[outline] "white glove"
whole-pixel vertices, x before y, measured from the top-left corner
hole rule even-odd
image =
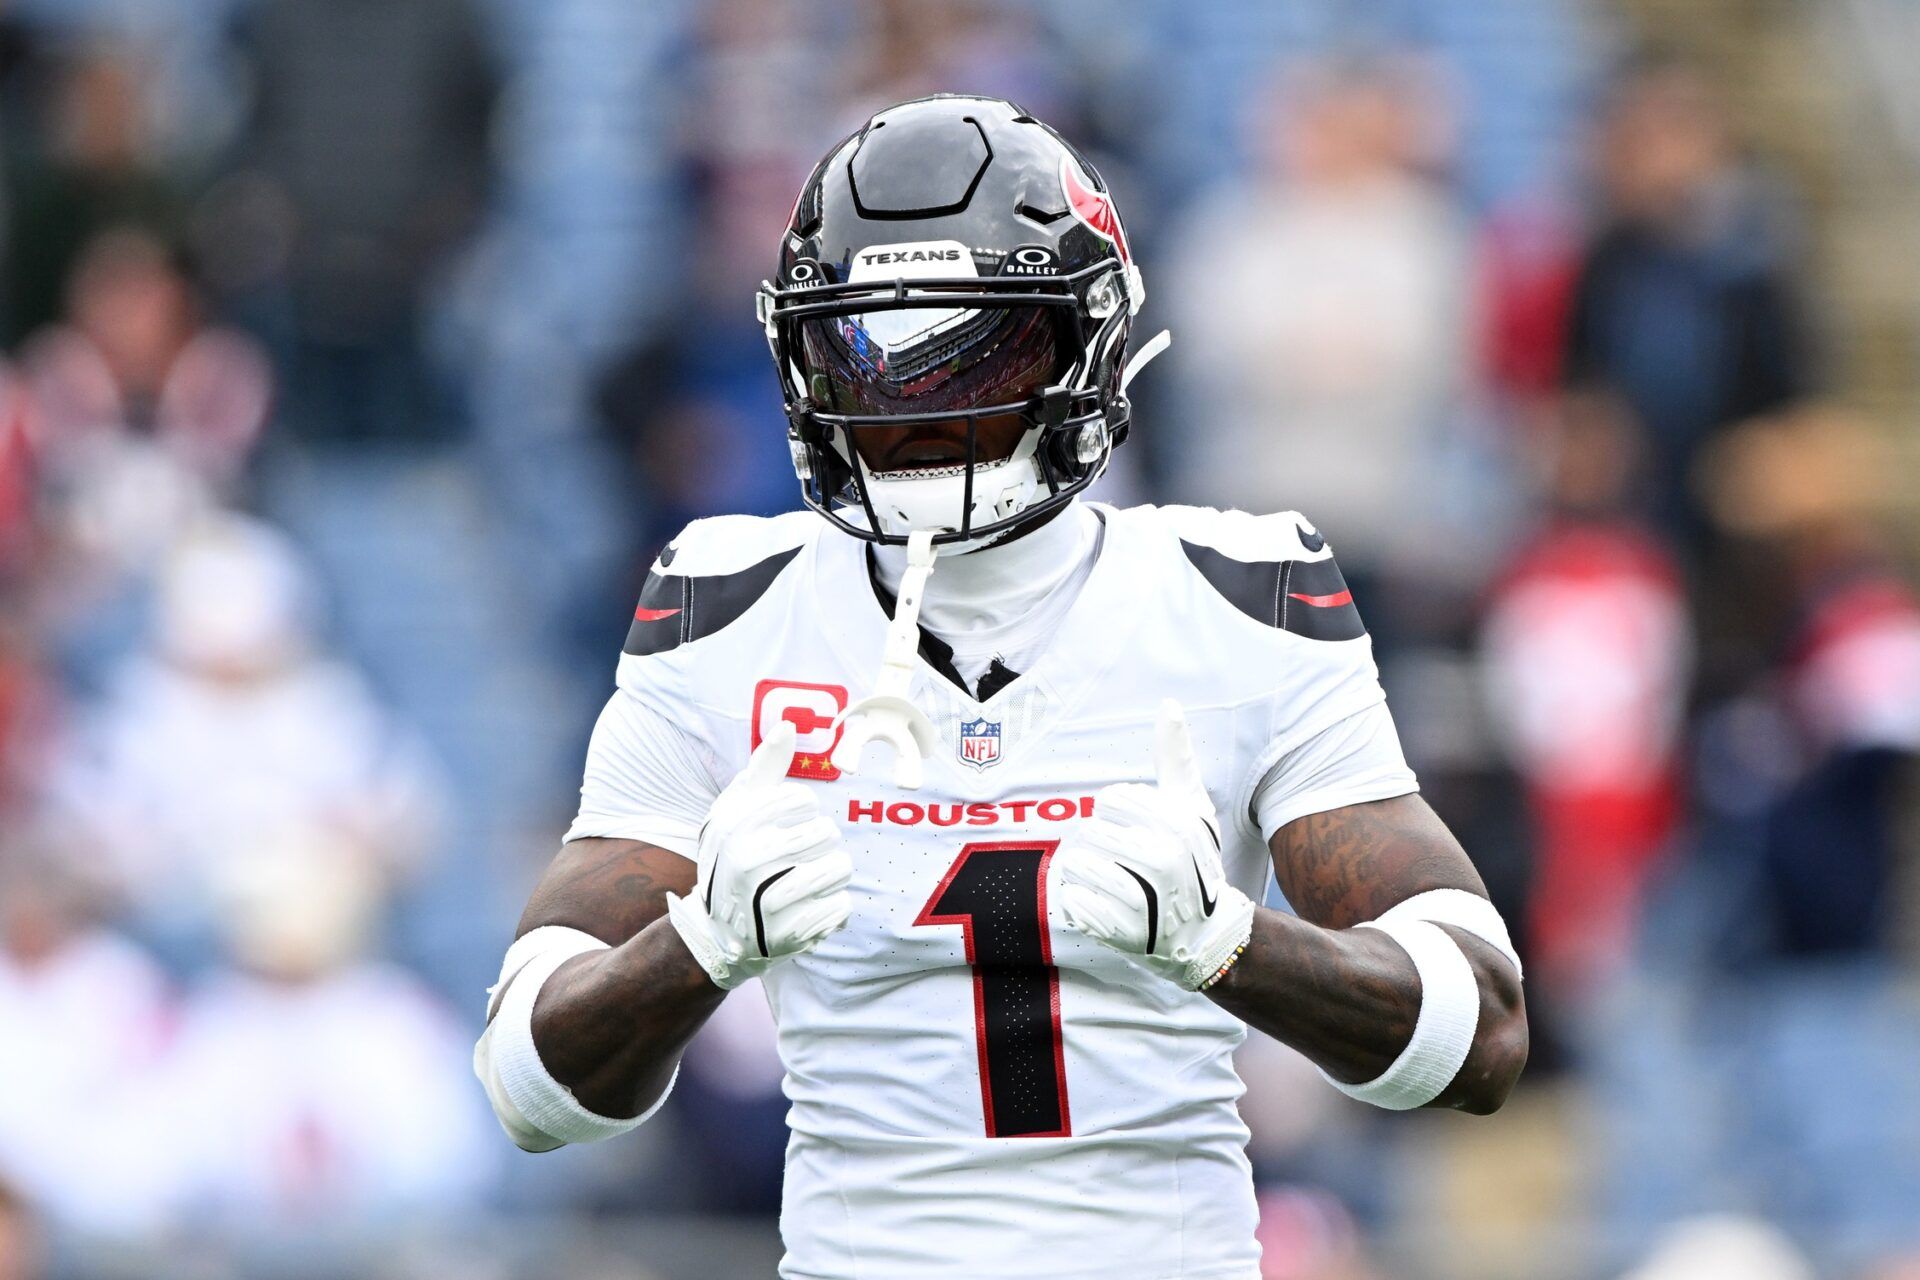
[[[1231,961],[1249,939],[1256,905],[1226,879],[1220,855],[1217,818],[1193,750],[1187,725],[1178,703],[1163,701],[1156,733],[1156,784],[1122,783],[1099,792],[1092,819],[1078,825],[1052,859],[1053,895],[1069,925],[1136,959],[1160,976],[1187,989],[1198,989]]]
[[[669,921],[717,986],[728,990],[760,974],[781,959],[806,952],[847,922],[852,863],[835,822],[821,810],[815,792],[786,778],[795,750],[796,730],[784,720],[755,750],[745,768],[714,802],[699,838],[697,883],[690,899],[667,894]]]

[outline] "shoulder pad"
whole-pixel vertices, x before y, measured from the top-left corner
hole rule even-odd
[[[1167,515],[1186,557],[1212,588],[1246,617],[1312,640],[1351,640],[1366,634],[1360,615],[1326,540],[1306,518],[1293,511],[1259,516],[1237,511],[1222,512],[1203,508],[1167,508]]]
[[[742,516],[726,516],[693,522],[664,549],[648,575],[622,652],[642,656],[663,652],[717,632],[742,616],[769,588],[819,526],[811,512],[800,512],[770,519]]]

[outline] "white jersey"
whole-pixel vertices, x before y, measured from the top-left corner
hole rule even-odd
[[[593,735],[581,813],[567,836],[635,837],[692,856],[707,807],[771,726],[789,718],[800,732],[792,776],[807,781],[842,827],[854,866],[848,927],[765,975],[791,1102],[782,1224],[790,1280],[895,1280],[900,1277],[1030,1280],[1256,1280],[1255,1200],[1231,1056],[1245,1027],[1205,996],[1176,988],[1067,926],[1046,901],[1047,862],[1106,785],[1153,780],[1153,731],[1162,698],[1183,705],[1220,820],[1227,876],[1258,902],[1266,889],[1270,832],[1304,814],[1415,790],[1384,707],[1368,639],[1324,541],[1302,517],[1178,508],[1094,509],[1104,524],[1097,562],[1044,652],[1016,679],[981,703],[922,660],[911,693],[941,734],[920,791],[896,790],[877,746],[868,774],[842,776],[830,763],[834,716],[874,680],[889,619],[873,588],[864,546],[807,512],[771,519],[726,517],[690,525],[653,568],[619,667],[618,690]]]

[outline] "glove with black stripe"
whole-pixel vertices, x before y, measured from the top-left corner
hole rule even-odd
[[[669,920],[695,958],[719,987],[730,990],[784,959],[807,951],[845,924],[851,907],[847,888],[853,869],[837,825],[820,807],[815,792],[787,778],[797,739],[793,724],[783,721],[755,750],[746,767],[716,799],[698,840],[698,878],[691,898],[667,894]]]
[[[1156,784],[1122,783],[1100,791],[1092,818],[1078,825],[1051,860],[1051,892],[1068,924],[1138,961],[1157,974],[1187,989],[1200,989],[1228,964],[1250,936],[1256,904],[1226,879],[1221,858],[1218,824],[1180,707],[1170,699],[1163,703],[1156,733]]]

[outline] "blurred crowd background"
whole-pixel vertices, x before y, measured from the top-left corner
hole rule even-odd
[[[497,1132],[466,1061],[511,924],[571,813],[585,741],[650,555],[689,517],[795,506],[775,383],[750,304],[801,178],[827,146],[885,103],[941,89],[1010,96],[1087,147],[1117,192],[1173,354],[1142,381],[1136,432],[1101,496],[1307,511],[1341,552],[1425,792],[1473,851],[1529,958],[1534,1065],[1498,1120],[1376,1114],[1338,1097],[1292,1052],[1257,1038],[1243,1052],[1269,1277],[1281,1280],[1905,1280],[1920,1276],[1920,1005],[1913,985],[1920,619],[1911,561],[1920,434],[1920,9],[1910,0],[1030,0],[5,0],[0,12],[0,1280],[370,1276],[396,1280],[770,1276],[785,1112],[764,1004],[736,994],[693,1048],[668,1111],[628,1141],[528,1158]]]

